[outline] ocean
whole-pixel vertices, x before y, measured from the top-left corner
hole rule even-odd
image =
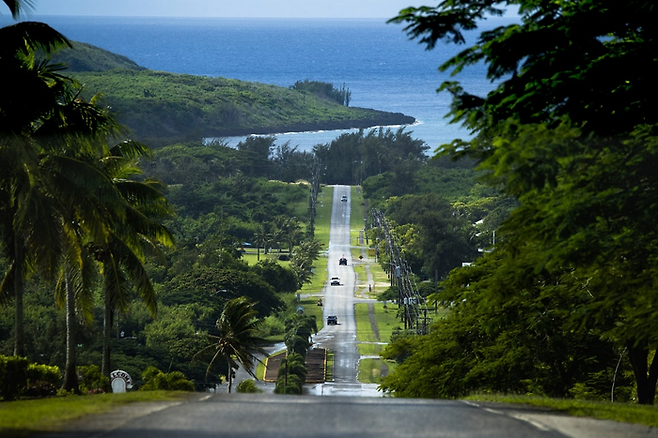
[[[446,117],[450,103],[450,94],[435,92],[444,80],[459,80],[468,92],[484,94],[494,86],[486,79],[484,66],[475,66],[453,77],[447,72],[438,72],[438,66],[467,46],[441,44],[430,51],[407,37],[402,26],[375,19],[304,19],[153,18],[37,16],[28,19],[47,23],[70,39],[91,44],[128,57],[140,65],[153,70],[246,80],[288,87],[304,79],[333,83],[337,88],[344,84],[351,92],[351,106],[403,113],[416,118],[417,124],[405,128],[413,137],[424,140],[431,150],[456,138],[469,138],[469,133],[458,125],[450,124]],[[301,150],[311,150],[314,145],[327,143],[345,131],[325,131],[300,133],[276,133],[277,144],[287,142]],[[502,24],[508,19],[500,18],[488,23],[487,28]],[[11,17],[1,15],[0,25],[12,24]],[[244,136],[224,139],[230,144],[237,144]],[[469,42],[474,42],[476,34],[471,34]]]

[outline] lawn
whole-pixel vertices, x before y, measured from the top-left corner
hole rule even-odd
[[[122,394],[106,394],[58,397],[30,400],[23,400],[0,403],[0,436],[8,438],[23,437],[40,432],[49,432],[56,431],[68,422],[87,415],[104,413],[110,410],[130,403],[180,400],[194,394],[185,392],[159,391],[136,391]]]

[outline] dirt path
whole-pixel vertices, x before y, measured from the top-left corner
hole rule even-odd
[[[378,343],[380,340],[380,336],[378,326],[375,315],[374,303],[368,303],[368,312],[371,328],[371,329],[376,340]]]

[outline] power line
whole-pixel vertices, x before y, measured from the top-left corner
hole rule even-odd
[[[402,316],[405,330],[411,330],[418,334],[426,334],[429,330],[429,322],[430,318],[427,317],[427,308],[424,298],[418,293],[413,274],[399,246],[396,241],[394,233],[384,215],[379,209],[372,209],[372,214],[374,226],[377,227],[380,233],[380,241],[383,240],[385,244],[385,251],[389,258],[389,265],[391,280],[391,286],[396,285],[398,293],[398,307],[403,309]]]

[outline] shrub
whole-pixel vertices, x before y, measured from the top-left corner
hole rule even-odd
[[[26,358],[17,356],[0,356],[0,395],[3,400],[9,401],[17,399],[27,386],[27,377],[28,361]]]
[[[108,377],[103,375],[99,367],[95,365],[91,365],[87,366],[80,366],[77,368],[78,372],[80,391],[84,394],[95,394],[109,392],[110,388],[110,382]]]
[[[273,315],[269,315],[263,319],[263,321],[260,327],[260,330],[263,337],[274,336],[282,335],[285,331],[285,323]]]
[[[59,367],[39,364],[29,364],[27,370],[27,386],[23,394],[23,395],[31,397],[44,397],[56,395],[61,379],[61,371]]]
[[[27,370],[27,377],[28,385],[38,381],[46,382],[55,385],[59,385],[61,381],[62,377],[61,371],[58,366],[54,366],[39,364],[33,363],[35,364],[29,364]]]
[[[262,393],[263,391],[259,388],[256,385],[254,380],[252,379],[245,379],[238,384],[237,387],[236,391],[239,393]]]
[[[182,372],[176,371],[169,373],[164,373],[155,367],[150,365],[141,376],[145,383],[141,388],[141,390],[161,390],[184,391],[194,391],[194,385],[192,381],[188,380]]]

